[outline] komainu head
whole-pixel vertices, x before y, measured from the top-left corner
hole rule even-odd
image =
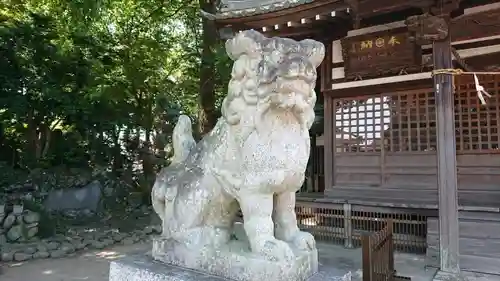
[[[314,117],[313,107],[316,101],[316,95],[314,91],[317,75],[316,69],[324,58],[325,51],[323,43],[312,40],[304,40],[299,42],[284,38],[267,38],[253,30],[239,32],[234,38],[227,41],[226,46],[227,53],[234,62],[231,78],[228,89],[228,94],[223,103],[222,110],[223,116],[229,124],[235,125],[239,123],[246,113],[250,110],[254,116],[257,110],[261,115],[271,110],[288,111],[294,114],[299,122],[308,129],[312,124]]]

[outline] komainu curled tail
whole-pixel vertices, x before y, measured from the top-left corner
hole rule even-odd
[[[192,124],[190,118],[185,115],[180,115],[177,123],[173,131],[173,137],[172,135],[174,155],[172,159],[171,165],[176,165],[180,164],[185,160],[186,160],[189,154],[196,144],[192,134]],[[167,204],[171,203],[175,198],[177,194],[177,186],[165,186],[166,178],[166,170],[164,167],[157,177],[152,190],[152,204],[154,209],[163,221],[165,221],[165,217],[171,210],[167,209]]]
[[[196,144],[192,134],[192,125],[191,121],[189,117],[185,115],[180,115],[177,123],[173,131],[173,146],[174,154],[173,159],[171,164],[177,164],[185,160],[189,154]]]

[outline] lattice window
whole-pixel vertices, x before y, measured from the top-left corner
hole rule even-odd
[[[457,151],[485,151],[495,149],[499,149],[500,132],[499,128],[500,108],[500,76],[495,76],[484,75],[479,77],[480,83],[492,97],[487,99],[487,105],[481,104],[476,91],[474,83],[468,79],[457,79],[455,90],[455,120],[456,142]]]
[[[373,97],[360,99],[339,100],[337,104],[336,119],[336,152],[361,152],[380,151],[382,136],[390,121],[390,110],[387,102],[387,98],[383,96],[377,96]]]
[[[436,150],[435,98],[432,90],[420,90],[422,91],[378,95],[367,98],[345,99],[338,99],[336,105],[336,152],[375,152],[384,149],[391,152]]]
[[[388,152],[408,152],[431,151],[436,150],[436,135],[437,131],[435,97],[432,89],[422,90],[358,98],[338,99],[336,103],[336,153],[352,152],[377,152],[383,149]],[[469,79],[457,79],[455,90],[455,123],[457,151],[484,151],[500,149],[500,76],[490,76],[479,77],[480,82],[493,97],[487,99],[487,105],[481,105],[473,81]]]

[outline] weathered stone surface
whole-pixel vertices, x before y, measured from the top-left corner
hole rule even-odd
[[[148,256],[142,255],[140,256],[131,256],[116,260],[111,262],[110,266],[109,281],[230,281],[227,279],[175,266],[167,265],[155,262]],[[340,271],[335,268],[330,268],[324,265],[322,270],[310,278],[306,281],[351,281],[352,274],[349,271],[347,274],[341,270]],[[275,281],[270,279],[256,279],[251,281]],[[353,278],[352,280],[361,280]]]
[[[87,245],[82,242],[79,242],[74,245],[76,250],[80,250],[84,249]]]
[[[59,248],[60,244],[61,243],[54,241],[50,241],[52,242],[48,242],[46,245],[47,249],[50,250],[55,250]]]
[[[116,261],[112,261],[110,265],[109,281],[223,281],[225,279],[205,274],[183,269],[178,267],[165,265],[153,262],[152,259],[145,257],[128,257]]]
[[[45,243],[41,244],[43,243],[37,245],[37,251],[41,251],[40,252],[44,251],[48,251],[48,248],[46,244]]]
[[[26,247],[23,250],[24,253],[31,255],[35,253],[36,251],[37,253],[37,249],[34,247],[28,247],[30,246]]]
[[[35,237],[38,232],[38,228],[36,225],[35,227],[27,228],[26,232],[26,236],[27,238],[31,238]]]
[[[263,280],[284,281],[292,281],[305,280],[318,271],[318,254],[316,249],[309,251],[294,251],[295,258],[290,261],[271,261],[264,259],[260,255],[250,252],[248,244],[243,241],[232,241],[227,245],[217,249],[211,247],[199,248],[190,248],[172,239],[157,237],[153,240],[153,249],[152,254],[154,259],[169,264],[189,268],[225,278],[241,281]]]
[[[95,240],[91,242],[91,246],[96,249],[102,249],[106,247],[106,246],[103,242]]]
[[[101,186],[99,182],[95,181],[84,187],[80,188],[75,188],[60,190],[51,191],[48,196],[44,203],[45,208],[52,211],[71,210],[83,210],[87,209],[92,211],[96,211],[99,205],[99,202],[101,198]]]
[[[28,260],[32,258],[32,255],[30,254],[25,253],[21,252],[19,252],[14,254],[14,259],[15,261],[19,261],[19,262]]]
[[[158,175],[151,194],[154,209],[162,221],[161,236],[153,241],[153,258],[164,263],[180,266],[239,281],[267,280],[280,281],[304,281],[318,271],[318,256],[315,239],[310,233],[300,231],[297,225],[295,210],[295,193],[303,184],[310,153],[310,142],[309,131],[315,119],[314,106],[316,102],[315,84],[317,76],[316,69],[324,59],[325,49],[322,43],[312,40],[295,41],[283,38],[266,38],[256,30],[241,32],[226,42],[226,52],[234,62],[227,95],[222,103],[222,115],[212,131],[197,144],[193,138],[191,120],[185,115],[180,116],[172,134],[174,155],[170,166],[163,169]],[[244,233],[247,240],[230,240],[237,214],[240,207],[244,217]],[[137,241],[154,230],[147,228],[123,240],[124,244]]]
[[[106,247],[114,244],[114,240],[110,239],[106,239],[108,238],[104,239],[101,241],[104,245]]]
[[[49,257],[50,255],[50,253],[46,251],[40,251],[33,254],[33,256],[34,259],[44,259]]]
[[[16,226],[12,226],[7,233],[7,239],[10,241],[18,241],[22,236],[22,226],[20,225],[14,225]]]
[[[50,257],[53,258],[60,258],[65,256],[66,254],[66,252],[62,250],[53,250],[55,251],[50,251]]]
[[[309,131],[314,121],[316,70],[324,58],[325,50],[323,43],[312,40],[296,41],[284,38],[267,38],[255,30],[246,30],[226,42],[226,52],[234,62],[227,95],[222,103],[222,115],[212,131],[196,144],[192,135],[192,125],[189,117],[181,115],[173,131],[174,156],[170,166],[163,169],[158,175],[152,190],[152,206],[163,222],[162,236],[187,247],[206,249],[206,259],[212,259],[225,251],[225,256],[240,255],[239,249],[227,249],[233,223],[240,207],[244,217],[245,229],[255,260],[248,260],[249,265],[261,262],[264,267],[272,260],[288,264],[297,259],[296,252],[315,252],[315,238],[309,233],[300,231],[297,225],[295,210],[295,193],[302,186],[310,154],[310,142]],[[175,259],[170,253],[165,253],[165,259],[172,263]],[[207,261],[202,261],[206,267],[214,267]],[[199,261],[190,260],[182,263],[193,264]],[[155,258],[161,256],[161,251],[157,250]]]
[[[71,253],[75,252],[75,247],[71,244],[66,242],[61,245],[60,250],[68,254]]]
[[[131,245],[135,243],[135,239],[131,237],[126,237],[128,238],[123,239],[122,243],[125,245]]]
[[[9,229],[16,221],[16,216],[13,214],[9,214],[5,219],[3,223],[3,227],[6,229]]]
[[[12,251],[5,251],[7,252],[2,252],[1,259],[4,262],[8,262],[13,261],[14,256],[14,252]]]
[[[153,226],[148,226],[144,228],[143,232],[148,235],[153,233],[154,231],[154,230]]]
[[[14,205],[12,211],[13,214],[18,215],[22,214],[24,209],[24,206],[22,205]]]
[[[92,240],[87,239],[83,239],[81,242],[81,244],[84,246],[82,247],[86,247],[92,244]]]
[[[160,225],[153,225],[153,229],[155,233],[160,234],[162,231],[162,226]]]
[[[112,237],[115,242],[121,242],[125,237],[125,235],[121,233],[113,233]]]
[[[24,222],[28,224],[31,224],[36,223],[40,220],[40,216],[38,213],[31,211],[27,210],[23,215]]]

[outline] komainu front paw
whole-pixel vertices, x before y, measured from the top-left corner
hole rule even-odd
[[[309,251],[315,249],[316,247],[315,239],[313,235],[307,232],[299,231],[291,238],[293,239],[290,241],[297,249],[305,251]]]
[[[280,240],[274,239],[269,239],[271,240],[266,240],[259,243],[257,247],[256,251],[261,254],[267,259],[273,261],[288,261],[292,260],[295,256],[291,248],[287,243]]]

